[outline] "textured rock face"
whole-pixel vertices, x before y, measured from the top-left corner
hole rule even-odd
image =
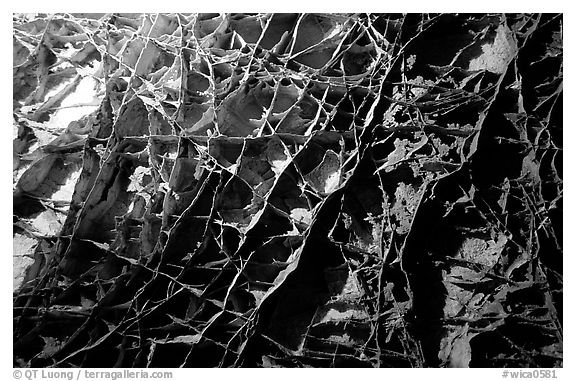
[[[14,15],[13,74],[14,146],[14,363],[18,366],[148,367],[211,366],[525,367],[562,365],[562,15],[197,14]]]

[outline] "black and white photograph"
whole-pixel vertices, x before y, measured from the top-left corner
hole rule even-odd
[[[66,373],[72,368],[125,369],[124,378],[144,368],[205,368],[498,368],[493,379],[525,378],[558,379],[564,366],[563,301],[563,59],[564,13],[12,13],[13,56],[12,359],[15,380],[29,369],[42,369],[32,379],[90,379],[89,373]]]

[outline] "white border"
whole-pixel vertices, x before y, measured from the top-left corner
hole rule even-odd
[[[322,3],[314,0],[262,1],[197,1],[179,2],[140,0],[137,6],[127,1],[98,0],[90,3],[79,1],[38,1],[14,2],[9,0],[1,6],[10,8],[1,14],[2,37],[6,58],[0,61],[2,66],[2,127],[0,172],[2,198],[8,209],[8,200],[12,200],[11,192],[12,108],[11,79],[11,33],[13,12],[95,12],[99,11],[130,12],[166,12],[181,11],[206,12],[222,11],[285,12],[436,12],[564,12],[564,71],[569,73],[564,78],[565,94],[565,105],[574,105],[573,52],[575,19],[567,4],[559,1],[535,0],[519,1],[491,0],[467,1],[416,1],[342,2],[334,0]],[[386,369],[379,370],[361,369],[309,369],[304,371],[287,369],[278,370],[254,369],[215,370],[174,369],[174,380],[200,380],[207,376],[253,381],[255,377],[265,379],[272,377],[286,379],[303,376],[311,379],[328,377],[332,380],[356,380],[362,377],[389,380],[396,380],[408,377],[442,380],[502,380],[502,370],[496,369]],[[1,241],[6,250],[1,254],[1,268],[4,273],[0,278],[2,305],[6,307],[0,318],[4,343],[1,347],[1,378],[8,380],[12,378],[12,221],[6,210],[0,218]],[[572,303],[564,303],[564,368],[558,370],[559,380],[575,380],[574,333],[574,308]],[[574,167],[576,150],[570,148],[564,151],[564,222],[565,232],[570,232],[573,226],[570,222],[574,212],[574,177],[570,170]],[[574,241],[569,233],[564,241],[564,274],[564,294],[574,299],[574,282],[569,273],[575,269],[574,254]],[[574,120],[571,108],[564,112],[564,146],[572,146],[576,141],[575,131],[570,122]]]

